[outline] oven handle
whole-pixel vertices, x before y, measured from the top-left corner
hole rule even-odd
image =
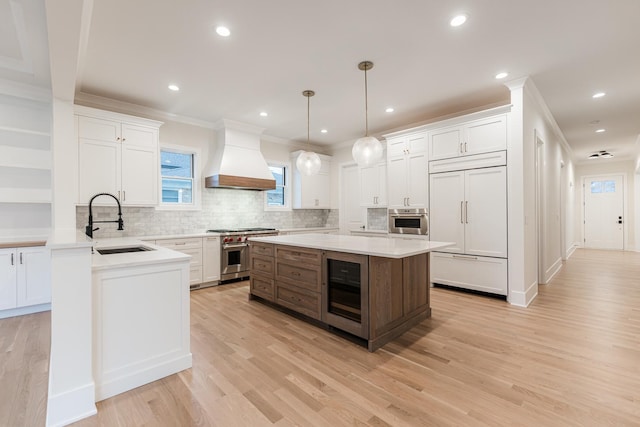
[[[241,243],[243,244],[228,245],[224,245],[223,244],[222,249],[225,249],[240,248],[249,246],[245,243]]]

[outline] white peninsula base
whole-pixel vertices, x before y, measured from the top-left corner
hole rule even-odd
[[[101,255],[94,254],[93,271],[93,367],[96,396],[96,402],[192,367],[192,356],[190,350],[189,256],[152,245],[144,244],[153,247],[154,251],[131,254]]]

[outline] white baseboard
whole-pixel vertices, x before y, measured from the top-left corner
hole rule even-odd
[[[171,360],[166,361],[156,365],[147,367],[110,380],[108,380],[96,385],[96,389],[95,398],[96,402],[100,401],[140,386],[160,379],[170,375],[192,367],[192,354],[188,353]]]
[[[46,427],[55,427],[68,425],[82,419],[96,414],[97,410],[95,404],[95,387],[93,381],[83,386],[55,395],[49,394],[47,406],[46,423]]]
[[[544,284],[545,284],[549,283],[552,279],[560,270],[562,266],[562,260],[563,259],[559,258],[553,263],[553,265],[545,271],[545,279]]]
[[[510,291],[508,302],[512,305],[523,307],[527,307],[536,297],[538,293],[538,284],[535,280],[524,292],[516,291]]]
[[[574,243],[567,251],[565,257],[566,260],[568,260],[574,253],[579,247],[579,245],[578,243]]]
[[[51,310],[51,303],[43,304],[16,308],[12,309],[2,310],[0,312],[0,319],[17,316],[36,313],[39,312],[47,311]]]

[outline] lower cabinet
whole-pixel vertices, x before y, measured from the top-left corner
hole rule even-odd
[[[28,247],[0,249],[0,311],[0,318],[50,309],[48,305],[51,301],[50,264],[50,252],[45,246]],[[24,308],[24,310],[16,310]],[[34,309],[27,308],[34,307]]]
[[[213,282],[217,282],[220,280],[221,262],[221,252],[220,237],[218,236],[203,237],[203,275],[202,280],[204,283]]]
[[[507,259],[475,256],[462,255],[432,252],[431,277],[431,282],[446,285],[464,288],[484,292],[502,295],[507,295],[507,285],[508,281],[507,268]]]
[[[203,245],[202,238],[182,238],[180,239],[170,239],[156,240],[157,245],[183,253],[191,255],[190,268],[190,284],[191,286],[199,284],[203,282]]]

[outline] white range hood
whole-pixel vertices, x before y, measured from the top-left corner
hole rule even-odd
[[[210,188],[233,188],[255,190],[269,190],[275,188],[275,181],[260,150],[260,135],[265,129],[225,119],[223,119],[216,124],[217,136],[217,148],[214,152],[205,179],[205,187]]]

